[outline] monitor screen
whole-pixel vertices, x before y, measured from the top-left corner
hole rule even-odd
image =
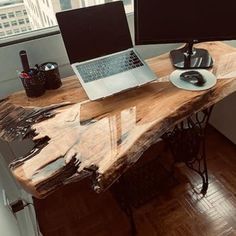
[[[135,0],[135,40],[136,44],[170,43],[183,42],[194,42],[218,40],[227,40],[236,39],[236,28],[235,24],[236,20],[236,0],[225,0],[223,1],[215,0],[149,0]]]
[[[80,62],[117,52],[133,47],[129,29],[123,4],[121,1],[88,7],[65,11],[57,13],[56,15],[58,23],[68,55],[71,64],[76,62]]]

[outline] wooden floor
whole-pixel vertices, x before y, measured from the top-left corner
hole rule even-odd
[[[207,151],[210,180],[209,190],[204,198],[193,192],[192,185],[197,187],[200,183],[200,179],[183,165],[176,167],[176,174],[178,181],[173,188],[163,192],[150,202],[135,210],[135,220],[139,236],[165,235],[172,236],[176,235],[185,236],[189,235],[204,236],[236,235],[236,147],[213,129],[209,129],[207,137]],[[41,231],[44,236],[125,236],[130,234],[130,227],[125,214],[120,209],[109,191],[102,194],[98,195],[90,189],[88,181],[86,180],[79,183],[75,183],[65,187],[43,200],[35,200],[35,206]],[[166,159],[170,155],[166,152]]]

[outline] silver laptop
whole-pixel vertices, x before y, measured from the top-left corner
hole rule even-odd
[[[75,73],[78,77],[90,100],[95,100],[106,97],[125,90],[142,85],[157,79],[157,77],[139,56],[133,47],[132,41],[129,30],[124,8],[122,1],[118,1],[85,8],[75,9],[57,13],[56,15],[58,23],[63,39],[71,65]]]

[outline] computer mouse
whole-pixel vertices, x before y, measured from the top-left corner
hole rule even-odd
[[[188,71],[181,74],[180,75],[180,79],[186,82],[188,82],[196,86],[203,86],[206,82],[206,81],[202,75],[197,71],[191,70],[193,71]]]

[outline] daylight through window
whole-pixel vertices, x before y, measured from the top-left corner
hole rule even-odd
[[[0,0],[0,38],[16,35],[23,32],[26,33],[33,30],[41,29],[56,26],[57,24],[55,13],[60,11],[77,8],[90,6],[109,2],[117,0]],[[123,0],[125,6],[126,12],[133,12],[133,0]]]

